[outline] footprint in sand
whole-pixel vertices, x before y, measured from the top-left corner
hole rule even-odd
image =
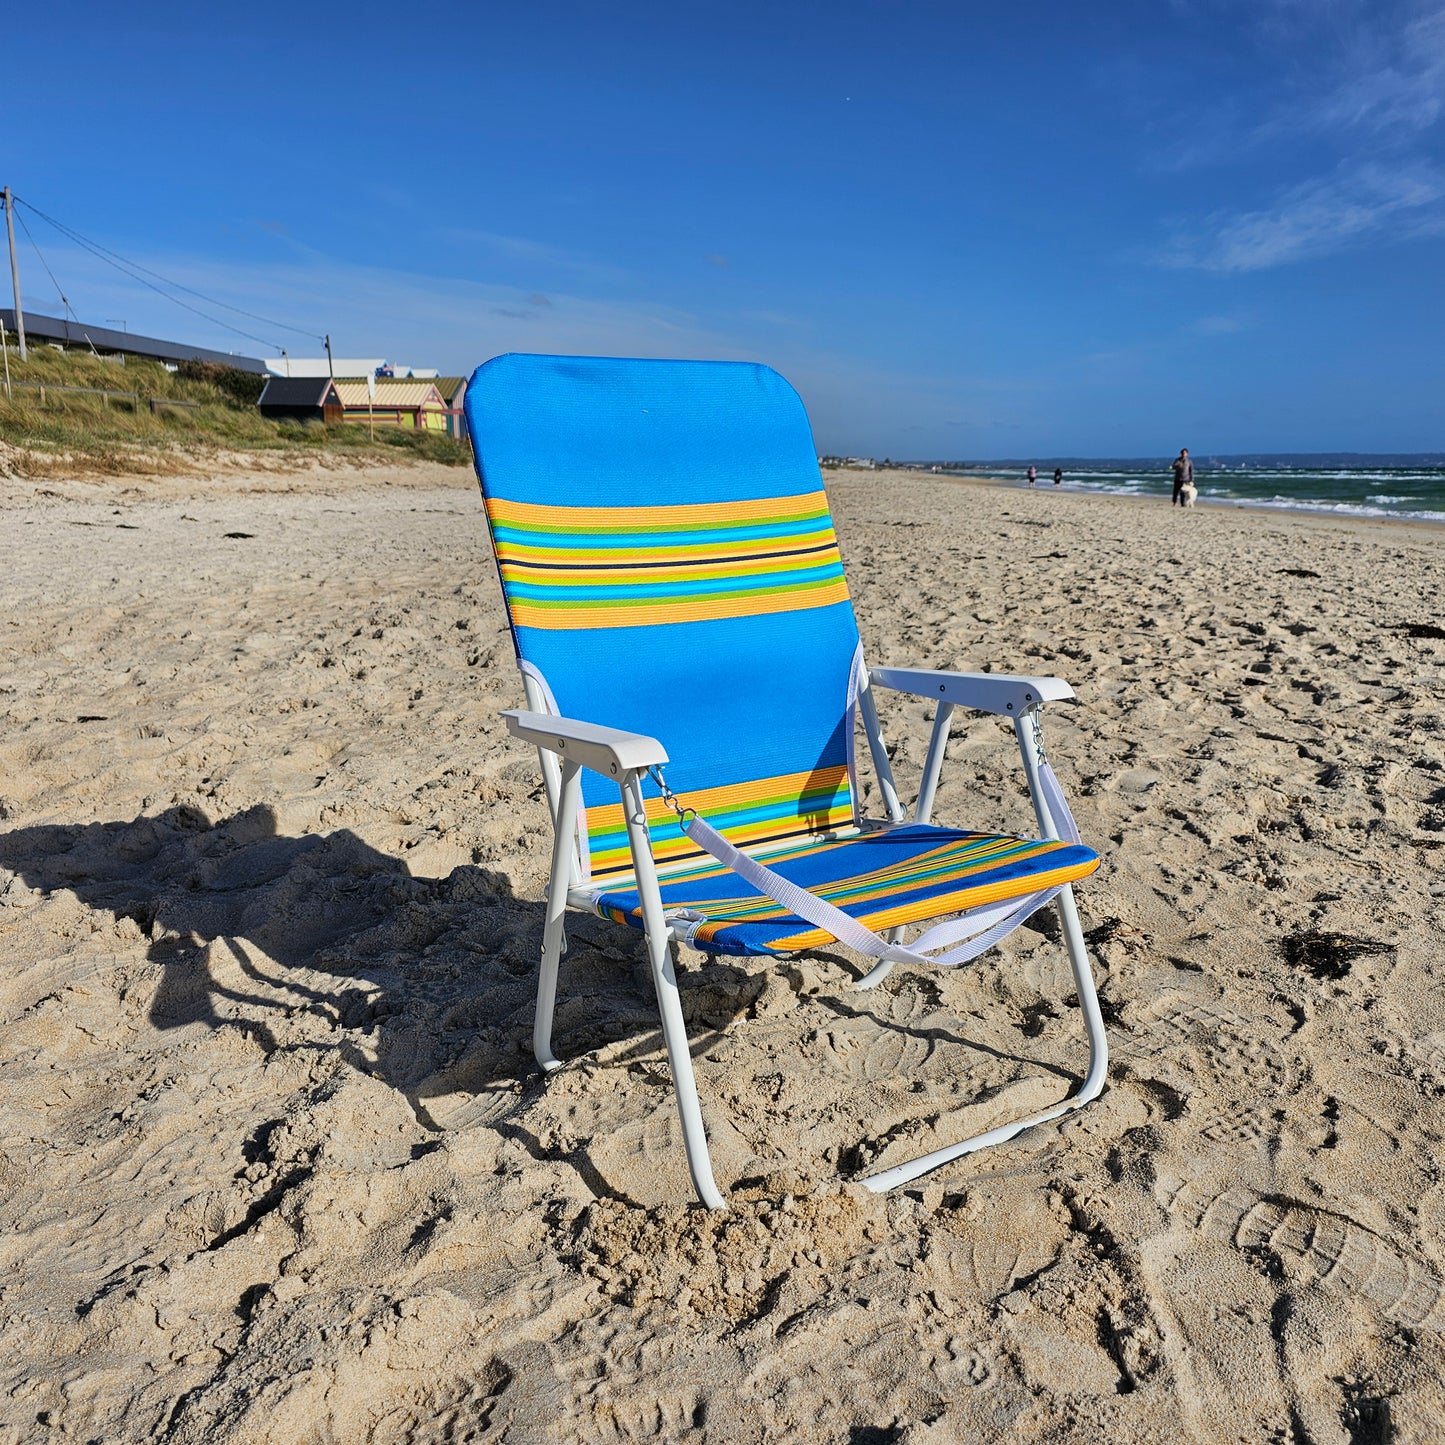
[[[1405,1327],[1438,1330],[1445,1326],[1444,1287],[1436,1275],[1420,1263],[1399,1253],[1376,1233],[1351,1217],[1281,1195],[1263,1196],[1239,1184],[1217,1193],[1185,1179],[1160,1183],[1164,1206],[1208,1237],[1231,1245],[1243,1251],[1261,1253],[1276,1261],[1290,1279],[1306,1284],[1316,1284],[1369,1300],[1384,1317]]]

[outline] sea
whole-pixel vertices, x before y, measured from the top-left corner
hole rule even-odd
[[[1346,459],[1296,457],[1195,458],[1195,480],[1200,502],[1369,517],[1388,517],[1445,523],[1445,454],[1373,459],[1353,453]],[[1039,488],[1050,489],[1055,465],[1062,465],[1064,487],[1074,490],[1169,498],[1172,490],[1171,458],[1122,461],[1083,460],[1037,463]],[[1010,462],[948,465],[944,471],[1025,484],[1028,463]]]

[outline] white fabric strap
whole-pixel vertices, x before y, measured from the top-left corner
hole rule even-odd
[[[767,897],[864,956],[894,962],[956,966],[969,961],[989,949],[1057,895],[1063,884],[971,911],[961,917],[935,926],[919,937],[912,946],[894,944],[832,904],[796,884],[742,852],[695,813],[681,824],[684,832],[704,850]],[[1048,804],[1062,832],[1064,817],[1071,828],[1074,823],[1055,781],[1058,812],[1053,797]],[[924,950],[943,948],[963,937],[969,940],[960,947],[944,952],[929,953]]]
[[[1081,835],[1053,769],[1045,757],[1039,756],[1038,773],[1041,788],[1049,811],[1062,841],[1076,845],[1081,844]]]

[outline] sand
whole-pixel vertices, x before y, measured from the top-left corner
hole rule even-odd
[[[1081,891],[1115,1058],[1106,1094],[1084,1113],[877,1199],[851,1176],[1062,1096],[1084,1060],[1065,958],[1042,920],[969,969],[897,972],[874,994],[849,991],[859,967],[842,949],[779,963],[683,957],[682,987],[727,1216],[693,1206],[639,939],[599,920],[573,920],[556,1037],[567,1067],[544,1084],[528,1050],[548,834],[535,764],[495,717],[521,699],[474,486],[461,470],[420,469],[0,484],[0,1441],[845,1441],[1430,1441],[1445,1432],[1445,1111],[1445,750],[1441,640],[1400,630],[1440,621],[1445,534],[1427,529],[973,485],[917,475],[829,474],[864,640],[874,661],[1062,674],[1080,695],[1046,717],[1051,756],[1103,866]],[[958,721],[935,817],[966,826],[1029,828],[1012,739],[995,720]],[[891,699],[884,716],[901,782],[916,780],[930,725],[925,704]],[[1296,941],[1314,931],[1362,940],[1355,951]]]

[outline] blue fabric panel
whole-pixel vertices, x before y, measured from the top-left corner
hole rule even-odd
[[[799,397],[776,372],[756,364],[547,357],[510,354],[477,368],[464,400],[483,491],[491,499],[556,507],[669,506],[758,500],[818,493],[822,488],[811,431]],[[631,627],[559,629],[513,626],[517,653],[543,673],[564,715],[657,736],[669,752],[668,781],[677,793],[840,766],[847,760],[848,682],[858,639],[851,603],[844,601],[797,611]],[[583,772],[585,805],[616,803],[616,784]],[[519,598],[540,589],[512,583]],[[555,545],[586,546],[585,535]],[[639,548],[657,539],[639,531]],[[687,589],[706,596],[706,582]]]
[[[483,487],[487,493],[518,501],[583,505],[656,505],[770,497],[815,491],[821,486],[811,430],[800,398],[778,373],[761,364],[538,356],[512,353],[495,358],[474,371],[463,402]]]
[[[838,606],[743,620],[726,619],[634,629],[603,629],[582,633],[518,629],[520,652],[548,678],[562,714],[657,737],[670,752],[666,775],[675,793],[842,764],[846,758],[845,720],[849,674],[858,636],[851,606]],[[616,801],[616,785],[588,771],[582,775],[586,806]]]

